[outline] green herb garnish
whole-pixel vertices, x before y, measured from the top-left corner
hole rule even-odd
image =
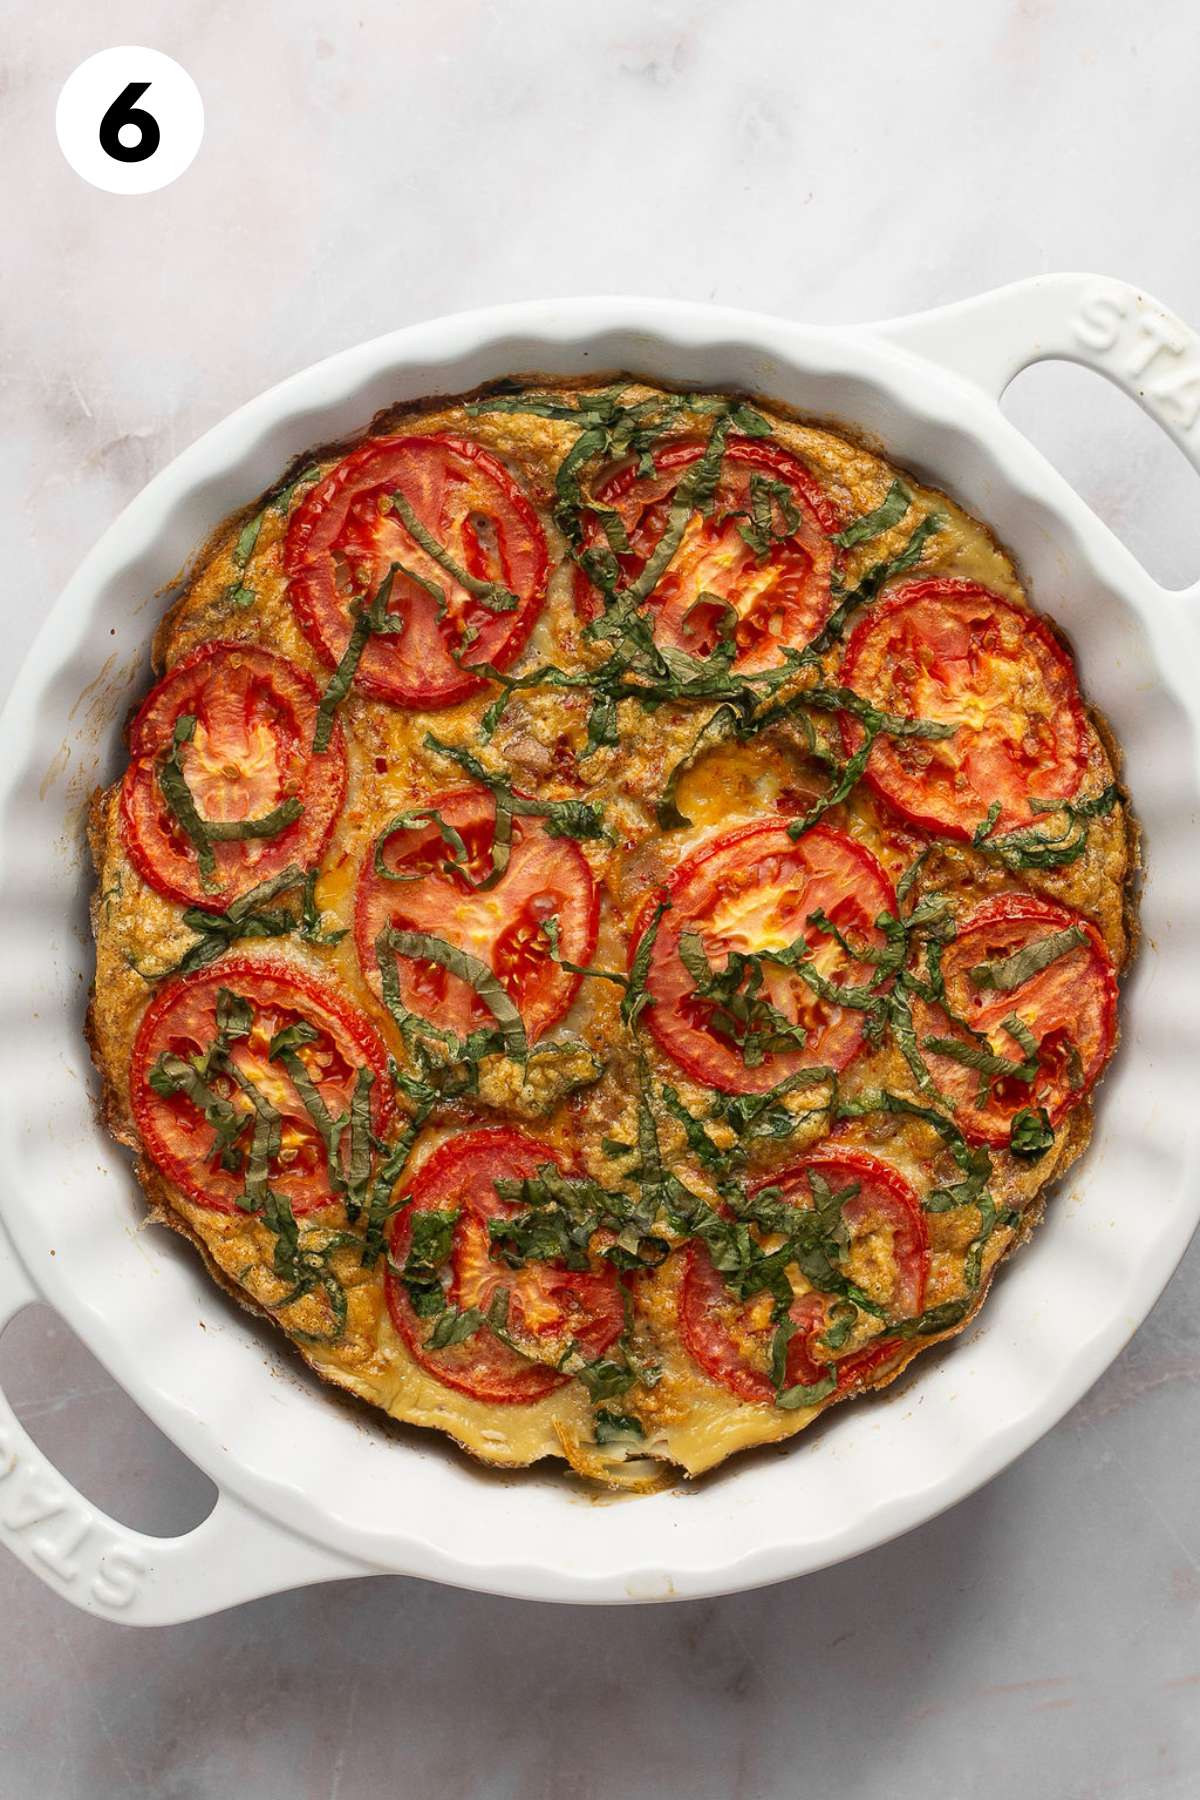
[[[968,972],[971,981],[976,988],[1011,992],[1079,945],[1087,944],[1087,935],[1079,925],[1073,925],[1028,944],[1006,956],[974,965]]]
[[[1088,822],[1112,811],[1120,797],[1116,784],[1110,784],[1098,796],[1079,802],[1029,799],[1030,811],[1041,814],[1062,813],[1065,822],[1061,830],[1039,830],[1035,825],[1008,831],[995,838],[992,834],[1003,808],[994,801],[972,836],[973,847],[1015,872],[1031,869],[1056,868],[1072,864],[1085,854],[1088,841]]]
[[[738,531],[751,550],[761,559],[766,557],[775,543],[789,538],[799,529],[802,517],[792,489],[786,482],[771,479],[755,471],[750,477],[749,492],[749,518],[737,526]],[[780,521],[776,525],[776,512]]]
[[[599,1446],[644,1440],[644,1430],[640,1420],[631,1415],[618,1413],[606,1408],[598,1408],[594,1414],[594,1441]]]
[[[238,575],[226,588],[222,597],[226,602],[247,610],[257,599],[256,591],[244,580],[244,573],[255,551],[268,510],[285,513],[296,490],[301,486],[317,479],[320,471],[315,467],[311,466],[304,469],[276,494],[271,497],[265,506],[244,524],[235,542],[230,558]]]
[[[452,1253],[454,1228],[460,1215],[459,1209],[426,1209],[411,1212],[409,1216],[409,1247],[403,1263],[397,1271],[406,1289],[414,1311],[420,1318],[431,1318],[443,1313],[447,1304],[440,1273]]]
[[[1054,1133],[1047,1110],[1042,1106],[1036,1109],[1022,1108],[1013,1117],[1010,1127],[1010,1149],[1014,1155],[1024,1160],[1037,1160],[1053,1147]]]
[[[912,503],[912,499],[899,480],[893,482],[881,504],[870,512],[855,519],[844,529],[833,535],[831,541],[843,548],[851,548],[885,533],[902,519]]]
[[[445,940],[429,934],[385,927],[376,941],[376,953],[382,970],[390,962],[394,973],[394,957],[398,955],[434,963],[469,984],[495,1018],[503,1053],[522,1063],[528,1056],[528,1043],[521,1015],[507,991],[489,965]],[[415,1018],[417,1028],[444,1041],[449,1035],[401,1007],[396,1019],[402,1032],[411,1032]],[[388,988],[385,980],[385,1002],[388,998]]]
[[[198,937],[177,963],[145,979],[159,980],[170,974],[188,974],[215,961],[232,943],[245,939],[273,938],[297,933],[304,941],[317,945],[334,945],[346,935],[345,930],[323,930],[313,891],[319,871],[312,869],[306,872],[297,865],[290,865],[281,872],[254,887],[219,913],[192,906],[184,910],[181,922]],[[270,906],[270,902],[302,885],[302,899],[299,911],[286,907]]]
[[[300,817],[304,809],[298,798],[291,797],[260,818],[235,821],[215,821],[204,818],[199,812],[182,766],[182,749],[193,739],[197,723],[196,715],[182,714],[175,720],[171,749],[158,771],[159,786],[169,809],[196,852],[201,884],[210,892],[219,886],[213,845],[219,842],[252,840],[277,836]]]
[[[378,587],[373,600],[368,605],[361,600],[352,600],[350,607],[352,628],[343,653],[327,685],[319,705],[312,746],[314,754],[322,754],[328,747],[337,710],[349,692],[368,641],[374,635],[397,636],[403,631],[405,622],[402,617],[389,613],[388,609],[393,583],[402,565],[393,562]]]
[[[579,840],[611,840],[598,806],[575,799],[564,801],[542,801],[515,794],[508,776],[487,769],[469,750],[443,742],[432,733],[425,733],[424,746],[454,763],[495,797],[495,813],[490,870],[477,882],[466,871],[466,856],[460,837],[457,843],[458,862],[454,865],[472,886],[482,890],[494,886],[508,866],[512,842],[513,817],[537,817],[550,837],[567,837]],[[444,837],[449,838],[449,830],[439,818],[438,823]],[[376,867],[380,866],[377,848]],[[396,827],[392,824],[384,835]]]
[[[409,534],[426,554],[449,574],[453,580],[490,612],[501,613],[515,611],[520,605],[519,597],[501,583],[481,579],[468,572],[429,531],[420,520],[404,495],[397,490],[390,495],[391,508],[398,515]]]

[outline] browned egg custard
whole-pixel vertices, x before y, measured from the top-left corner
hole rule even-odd
[[[1117,1042],[1117,978],[1128,956],[1134,840],[1108,737],[1081,697],[1071,654],[984,526],[846,436],[734,397],[535,379],[383,414],[361,440],[318,451],[218,532],[155,638],[160,679],[130,721],[125,775],[93,803],[97,974],[90,1029],[112,1133],[131,1148],[152,1213],[190,1238],[225,1288],[279,1325],[318,1374],[407,1423],[439,1428],[486,1462],[520,1466],[553,1455],[600,1482],[641,1488],[799,1431],[829,1405],[890,1383],[919,1352],[961,1328],[1089,1135],[1092,1091]]]

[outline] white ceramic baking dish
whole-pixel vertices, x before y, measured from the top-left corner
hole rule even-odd
[[[1154,302],[1118,281],[1045,276],[930,314],[846,332],[663,300],[605,299],[515,305],[408,328],[332,358],[253,401],[193,445],[145,489],[94,549],[48,618],[0,723],[0,1326],[38,1296],[49,1301],[152,1418],[218,1484],[219,1501],[202,1526],[179,1540],[146,1538],[98,1512],[47,1463],[0,1396],[0,1535],[25,1564],[80,1607],[132,1623],[175,1622],[311,1581],[393,1570],[534,1599],[609,1602],[709,1595],[794,1576],[868,1549],[936,1514],[1002,1469],[1062,1416],[1124,1345],[1170,1277],[1200,1214],[1200,922],[1196,915],[1200,593],[1163,591],[1001,414],[996,400],[1017,370],[1044,356],[1085,362],[1135,396],[1200,467],[1200,340]],[[1116,726],[1147,845],[1143,953],[1125,991],[1123,1045],[1100,1094],[1096,1139],[1029,1248],[1002,1275],[978,1326],[881,1400],[850,1407],[782,1452],[756,1454],[694,1487],[604,1506],[585,1501],[556,1473],[496,1476],[415,1432],[398,1441],[337,1403],[219,1294],[194,1256],[164,1231],[140,1231],[143,1208],[126,1160],[97,1125],[82,1019],[91,968],[81,824],[86,793],[120,766],[119,717],[148,674],[147,649],[162,590],[222,515],[260,490],[305,446],[358,429],[383,404],[533,368],[573,374],[623,369],[706,388],[739,387],[875,433],[895,459],[984,517],[1018,556],[1034,597],[1071,632],[1088,692]]]

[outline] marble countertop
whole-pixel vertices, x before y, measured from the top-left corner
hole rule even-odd
[[[1193,8],[1177,0],[1139,11],[1112,0],[926,0],[817,9],[777,0],[440,1],[358,5],[123,1],[36,9],[6,0],[0,74],[0,149],[8,175],[0,360],[7,427],[0,442],[5,692],[47,605],[96,536],[149,477],[208,425],[274,380],[340,347],[434,313],[537,294],[632,291],[714,300],[821,321],[855,321],[922,308],[1043,269],[1089,268],[1130,278],[1200,322],[1200,261],[1192,178],[1199,148]],[[368,1800],[377,1795],[504,1800],[772,1797],[1188,1800],[1200,1790],[1200,1252],[1194,1250],[1123,1357],[1059,1428],[1001,1478],[936,1522],[854,1563],[761,1593],[673,1607],[598,1612],[533,1606],[383,1578],[276,1598],[197,1624],[138,1634],[76,1615],[10,1559],[0,1557],[0,1800],[222,1800]],[[141,1528],[173,1533],[203,1516],[211,1492],[49,1313],[24,1313],[0,1343],[0,1379],[38,1440],[94,1500]],[[1052,365],[1021,376],[1004,403],[1158,577],[1179,586],[1200,574],[1195,478],[1156,428],[1094,377]],[[121,199],[85,187],[57,152],[52,115],[61,81],[96,48],[147,43],[180,59],[204,95],[208,134],[192,170],[160,194]]]

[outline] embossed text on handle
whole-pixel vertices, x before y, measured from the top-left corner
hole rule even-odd
[[[135,1600],[146,1573],[146,1564],[137,1544],[114,1531],[108,1521],[96,1514],[36,1456],[29,1455],[15,1433],[0,1423],[0,1533],[21,1555],[23,1547],[64,1589],[85,1588],[90,1602],[106,1610],[124,1610]]]
[[[1142,304],[1137,293],[1113,283],[1095,283],[1085,291],[1070,321],[1071,335],[1091,360],[1109,369],[1122,385],[1132,388],[1148,410],[1164,424],[1189,435],[1200,421],[1200,355],[1195,338],[1179,323],[1152,306]]]

